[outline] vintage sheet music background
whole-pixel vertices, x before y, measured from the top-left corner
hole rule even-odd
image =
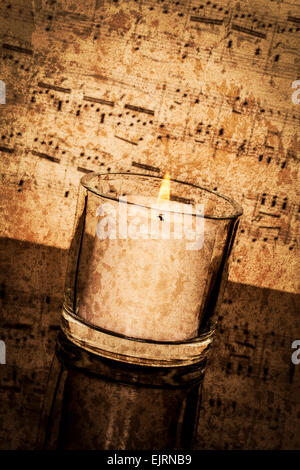
[[[298,241],[300,212],[298,174],[300,150],[299,129],[300,105],[292,102],[293,82],[300,79],[300,1],[260,0],[235,2],[195,0],[62,0],[0,1],[0,79],[6,82],[7,104],[0,107],[1,204],[2,256],[4,269],[1,275],[4,325],[8,344],[8,365],[2,370],[4,403],[9,403],[15,393],[22,409],[23,429],[37,421],[51,355],[62,293],[66,254],[71,235],[79,178],[90,170],[146,170],[158,174],[169,170],[173,176],[204,185],[230,195],[243,205],[244,210],[230,269],[230,283],[224,303],[220,329],[206,382],[198,448],[299,447],[299,371],[290,362],[291,341],[300,336],[297,306],[299,287]],[[35,437],[19,430],[10,441],[6,435],[13,418],[20,420],[20,413],[7,409],[4,429],[0,431],[3,446],[31,447]],[[32,348],[42,351],[37,357]],[[19,358],[23,349],[24,363]]]

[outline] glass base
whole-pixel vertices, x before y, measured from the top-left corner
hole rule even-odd
[[[147,340],[133,338],[112,332],[93,325],[67,309],[63,307],[61,322],[61,328],[66,337],[77,346],[98,356],[133,364],[157,367],[168,367],[183,366],[196,363],[203,359],[206,355],[213,338],[215,327],[211,327],[196,338],[180,342],[175,340],[175,342]]]
[[[70,314],[64,310],[62,318],[62,329],[57,340],[57,351],[50,376],[41,426],[38,448],[42,449],[107,450],[166,450],[191,449],[196,430],[208,349],[213,338],[214,328],[204,333],[197,338],[181,343],[160,342],[134,339],[115,334],[87,324],[74,314]]]

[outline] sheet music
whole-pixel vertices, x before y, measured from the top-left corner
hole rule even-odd
[[[2,236],[20,241],[19,264],[14,271],[15,283],[8,285],[4,273],[1,277],[7,339],[15,355],[2,381],[1,389],[14,390],[38,417],[34,396],[42,397],[44,388],[33,390],[38,382],[43,383],[55,341],[64,275],[57,266],[64,267],[71,237],[80,177],[91,171],[145,171],[162,175],[168,170],[173,177],[196,183],[234,197],[244,208],[230,267],[230,297],[224,303],[220,331],[211,369],[206,378],[199,446],[229,448],[237,442],[238,429],[241,448],[259,448],[266,428],[274,431],[265,446],[299,444],[295,429],[299,404],[295,395],[299,387],[299,371],[289,363],[290,344],[299,328],[296,318],[297,306],[288,293],[299,293],[297,260],[299,255],[299,225],[300,209],[298,176],[300,151],[299,131],[300,105],[293,102],[293,83],[300,79],[299,43],[300,27],[300,3],[281,0],[227,1],[177,0],[88,0],[75,2],[70,0],[2,0],[0,7],[0,79],[6,83],[6,105],[0,105],[0,136]],[[278,303],[278,309],[267,307],[259,297],[262,288],[278,290],[278,299],[271,296],[269,302]],[[51,277],[38,279],[53,251]],[[21,350],[31,357],[25,372],[17,363]],[[33,347],[40,352],[37,376],[31,377],[37,358],[30,356]],[[241,299],[235,283],[245,284],[245,298]],[[30,263],[22,255],[21,247],[33,254]],[[254,383],[255,391],[249,404],[249,389]],[[250,313],[248,294],[254,304]],[[33,247],[35,243],[40,247],[37,255]],[[9,245],[7,253],[13,253],[14,247]],[[10,259],[7,254],[6,265],[10,269]],[[25,279],[18,274],[26,269]]]
[[[79,179],[87,171],[123,168],[156,168],[162,174],[168,169],[175,176],[202,184],[231,195],[246,208],[239,234],[230,273],[230,280],[295,292],[295,252],[298,248],[299,202],[297,183],[299,152],[298,130],[300,113],[298,106],[292,103],[292,82],[299,78],[299,6],[284,2],[261,1],[247,7],[225,2],[207,2],[91,1],[75,7],[72,2],[5,2],[1,4],[3,28],[1,32],[1,74],[7,83],[7,105],[1,109],[2,117],[1,159],[3,163],[1,176],[8,186],[9,200],[17,190],[19,199],[35,189],[42,204],[49,206],[49,198],[44,202],[42,194],[50,192],[55,209],[68,205],[64,212],[63,222],[72,219]],[[39,226],[33,235],[22,231],[22,239],[67,248],[71,233],[61,227],[54,241]],[[263,193],[276,200],[271,213],[260,208]],[[13,215],[9,214],[5,235],[18,238]],[[249,269],[259,253],[263,253],[264,265]],[[280,275],[276,268],[281,265]]]

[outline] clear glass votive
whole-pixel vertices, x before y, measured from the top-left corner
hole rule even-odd
[[[169,183],[169,200],[158,198],[163,181],[163,177],[133,173],[91,173],[81,178],[72,243],[70,247],[63,308],[63,319],[74,319],[78,322],[96,327],[98,331],[153,342],[184,342],[198,337],[213,317],[221,298],[227,275],[227,264],[242,209],[235,201],[208,189],[189,183],[171,179]]]

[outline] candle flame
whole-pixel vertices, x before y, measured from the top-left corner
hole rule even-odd
[[[167,172],[164,177],[160,187],[158,198],[158,200],[170,200],[170,176],[169,172]]]

